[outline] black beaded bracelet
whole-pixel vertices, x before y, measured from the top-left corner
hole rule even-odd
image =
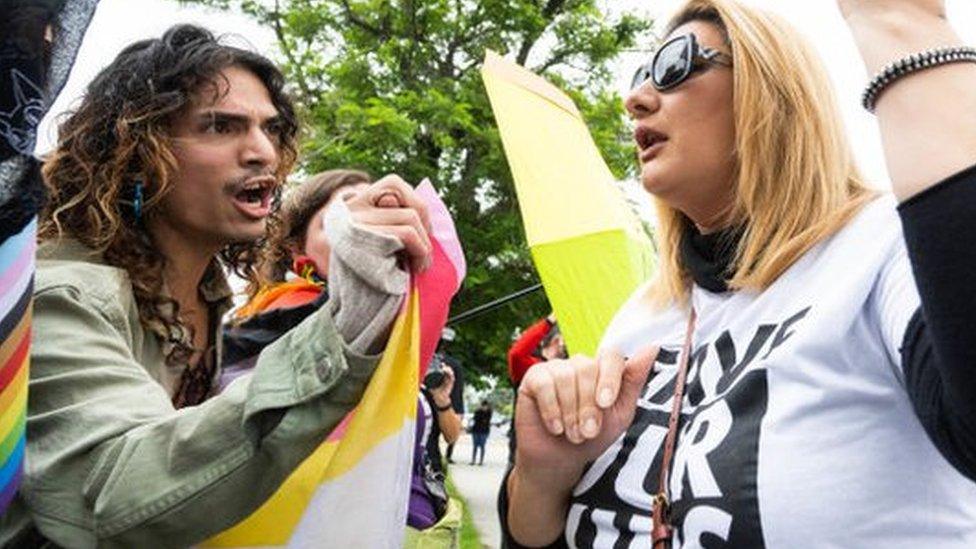
[[[934,48],[923,52],[910,55],[889,64],[872,79],[862,94],[862,105],[868,111],[873,113],[879,96],[891,83],[913,72],[945,64],[957,62],[976,62],[976,48],[964,46]]]

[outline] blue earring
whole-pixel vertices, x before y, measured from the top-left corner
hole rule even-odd
[[[143,183],[140,181],[136,181],[134,191],[134,198],[132,203],[134,216],[137,221],[141,221],[143,204]]]

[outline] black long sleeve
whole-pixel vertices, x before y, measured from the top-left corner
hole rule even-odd
[[[970,479],[976,480],[976,345],[976,286],[973,275],[976,271],[976,165],[953,176],[908,200],[899,207],[907,249],[921,300],[921,306],[911,320],[905,334],[901,351],[907,390],[915,410],[929,436],[948,461]]]

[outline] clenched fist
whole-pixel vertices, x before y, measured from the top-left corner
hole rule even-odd
[[[396,175],[386,175],[359,193],[349,193],[345,197],[353,222],[380,233],[395,237],[404,245],[405,254],[412,269],[418,271],[426,269],[431,263],[430,223],[427,208],[411,186]]]

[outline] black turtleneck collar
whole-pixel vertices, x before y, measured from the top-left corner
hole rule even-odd
[[[733,227],[703,235],[698,230],[692,223],[687,222],[681,242],[680,249],[682,261],[697,285],[713,293],[721,293],[729,290],[727,282],[736,269],[733,263],[737,245],[743,233],[743,227]]]

